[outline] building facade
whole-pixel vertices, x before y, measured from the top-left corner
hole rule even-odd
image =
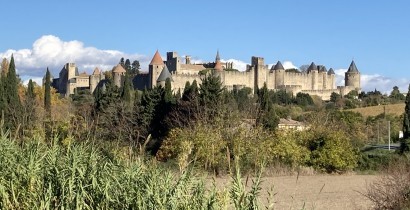
[[[157,50],[149,66],[149,70],[148,75],[149,81],[145,82],[147,87],[151,88],[165,81],[166,77],[160,77],[160,75],[167,75],[172,79],[172,88],[174,92],[179,90],[182,92],[188,80],[191,84],[195,79],[199,85],[203,76],[202,71],[210,68],[214,70],[214,74],[220,77],[221,81],[225,88],[229,90],[240,89],[246,87],[251,88],[253,92],[262,87],[266,84],[268,89],[273,90],[285,90],[291,92],[295,95],[300,92],[318,96],[325,100],[330,100],[330,96],[333,92],[344,95],[353,90],[360,91],[360,74],[354,61],[352,61],[347,72],[345,74],[345,86],[336,86],[335,72],[331,67],[328,71],[324,65],[316,65],[313,61],[310,65],[306,72],[302,72],[295,69],[288,70],[284,68],[280,61],[279,61],[269,69],[262,57],[251,57],[251,63],[245,71],[226,71],[233,68],[231,63],[221,63],[219,52],[218,51],[214,63],[202,64],[191,64],[190,59],[186,59],[183,65],[176,52],[167,52],[167,61],[163,61]],[[162,71],[167,71],[166,74]]]
[[[360,74],[353,60],[345,74],[345,86],[336,86],[335,72],[331,67],[328,71],[324,65],[316,65],[313,61],[307,70],[302,72],[295,69],[285,69],[279,61],[269,69],[262,57],[252,57],[250,66],[249,64],[245,71],[237,71],[233,70],[233,63],[222,63],[218,51],[214,62],[198,64],[192,64],[190,56],[185,57],[184,64],[176,52],[167,52],[165,62],[157,50],[148,67],[148,72],[136,75],[132,80],[135,89],[153,88],[158,85],[164,85],[166,79],[170,77],[172,88],[174,92],[183,91],[187,81],[192,83],[195,79],[199,85],[206,71],[212,70],[215,75],[220,77],[222,83],[227,90],[240,89],[246,87],[251,88],[253,92],[262,87],[266,84],[267,88],[271,90],[285,90],[291,92],[295,95],[300,92],[318,96],[325,100],[330,100],[330,95],[334,92],[343,96],[354,90],[360,91]],[[72,63],[67,63],[60,72],[59,78],[54,79],[53,83],[58,92],[67,96],[74,93],[74,88],[88,88],[92,93],[99,84],[106,79],[103,72],[96,68],[91,76],[84,73],[78,74],[78,68]],[[126,70],[119,64],[112,69],[114,84],[121,88],[123,81]]]

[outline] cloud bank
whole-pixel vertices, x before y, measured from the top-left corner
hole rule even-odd
[[[90,74],[95,67],[105,70],[109,70],[118,63],[121,57],[128,58],[131,60],[139,60],[141,65],[142,70],[147,70],[152,55],[129,54],[116,50],[104,50],[89,46],[85,46],[83,42],[75,40],[71,41],[63,41],[58,37],[51,35],[44,35],[34,42],[31,49],[10,49],[4,52],[0,52],[0,58],[10,58],[12,54],[14,55],[17,71],[23,81],[27,82],[30,78],[40,84],[41,80],[48,66],[54,76],[57,77],[59,72],[65,63],[70,62],[75,62],[81,72],[85,71]],[[364,91],[368,91],[376,89],[384,93],[390,93],[393,86],[398,86],[401,92],[406,92],[409,82],[407,78],[391,78],[377,74],[361,74],[361,86]],[[222,59],[221,62],[233,62],[234,68],[244,72],[249,63],[235,59]],[[347,69],[335,69],[336,77],[336,85],[344,85],[344,74]],[[290,61],[283,61],[282,63],[285,69],[298,68]],[[200,63],[204,61],[199,58],[194,58],[192,62]],[[268,64],[269,68],[275,64]]]
[[[10,49],[5,52],[0,52],[0,58],[5,58],[9,59],[13,53],[16,65],[17,72],[23,79],[28,78],[33,78],[37,80],[43,76],[47,67],[48,67],[54,76],[57,77],[59,72],[65,63],[70,62],[75,62],[80,71],[85,71],[90,74],[94,68],[98,67],[104,70],[108,70],[118,63],[121,57],[128,58],[132,61],[136,59],[140,61],[143,68],[148,64],[149,60],[147,56],[136,54],[127,54],[123,52],[115,50],[104,50],[86,46],[81,42],[76,40],[72,41],[63,41],[58,37],[51,35],[45,35],[34,42],[31,49],[20,49],[18,50]]]

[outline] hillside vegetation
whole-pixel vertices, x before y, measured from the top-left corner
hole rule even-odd
[[[349,111],[351,111],[359,113],[365,117],[374,116],[380,115],[381,114],[385,112],[389,115],[399,116],[403,114],[405,105],[404,103],[399,103],[397,104],[393,104],[374,106],[364,107],[352,109],[349,109]]]

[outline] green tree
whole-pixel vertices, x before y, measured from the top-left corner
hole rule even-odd
[[[52,137],[51,112],[51,80],[50,82],[51,77],[49,69],[47,68],[45,80],[44,89],[44,99],[45,117],[46,117],[45,124],[45,134],[46,140],[50,141]]]
[[[309,145],[308,146],[311,151],[311,155],[310,164],[315,168],[324,170],[327,172],[341,172],[351,170],[357,165],[358,157],[354,149],[346,135],[341,131],[321,130],[316,130],[308,141]]]
[[[23,107],[24,109],[23,115],[24,114],[23,120],[22,125],[23,123],[23,130],[33,129],[34,123],[36,119],[36,111],[35,113],[36,107],[36,96],[34,92],[34,85],[31,79],[30,78],[25,96],[24,105]]]
[[[392,91],[389,97],[393,100],[393,102],[404,100],[405,100],[405,96],[402,94],[400,92],[399,88],[396,86],[394,86]]]
[[[336,93],[337,92],[332,92],[330,96],[330,101],[335,103],[337,100],[341,98],[340,94]]]
[[[7,106],[7,105],[5,97],[5,86],[4,88],[6,81],[6,75],[3,75],[3,71],[2,74],[0,77],[0,114],[3,115],[6,110],[5,110]]]
[[[51,116],[51,81],[50,83],[51,77],[50,72],[48,68],[47,69],[46,74],[44,88],[45,86],[44,103],[44,107],[46,111],[46,115],[49,116]]]
[[[311,105],[314,105],[313,99],[311,97],[308,93],[303,93],[299,92],[299,94],[298,92],[295,98],[295,102],[296,104],[301,106],[304,107]]]
[[[186,81],[182,96],[182,100],[187,101],[189,100],[189,97],[191,86],[189,81]]]
[[[359,95],[359,94],[357,90],[353,90],[349,92],[345,97],[349,99],[357,99]]]
[[[270,110],[272,107],[272,103],[269,95],[269,89],[268,91],[267,86],[265,82],[263,86],[263,87],[259,89],[257,93],[258,93],[258,101],[260,108],[260,109],[262,112],[266,112]]]
[[[410,151],[410,86],[409,84],[409,89],[406,97],[405,104],[405,109],[403,119],[403,138],[401,144],[401,151],[402,153]]]
[[[139,74],[140,68],[140,62],[138,60],[134,60],[131,65],[131,75],[135,75]]]
[[[165,82],[164,99],[165,104],[170,105],[170,104],[174,104],[175,103],[175,99],[172,93],[171,81],[170,78],[167,78]]]
[[[130,74],[130,72],[132,68],[131,63],[129,59],[126,59],[125,62],[124,67],[128,74],[129,72]]]
[[[257,120],[257,124],[261,125],[265,128],[271,130],[275,130],[279,122],[279,118],[277,115],[275,110],[274,110],[269,90],[268,91],[267,86],[264,82],[264,86],[257,91],[258,95],[258,99],[257,101],[260,107],[258,112],[256,122]]]
[[[4,91],[7,107],[7,111],[5,112],[6,120],[5,118],[6,127],[12,129],[17,129],[18,126],[20,122],[22,116],[21,113],[21,103],[20,98],[18,93],[19,79],[17,75],[16,74],[14,59],[13,54],[10,61],[10,62],[6,80],[5,81],[5,91]]]
[[[131,102],[131,98],[132,86],[130,76],[131,75],[127,72],[124,79],[124,83],[122,89],[121,95],[121,99],[127,103],[125,104],[130,104]]]
[[[216,76],[212,74],[209,74],[203,78],[199,89],[199,93],[200,103],[203,107],[204,108],[206,113],[210,114],[210,116],[214,116],[219,110],[219,108],[221,101],[221,97],[224,90],[224,87],[223,87],[219,76]]]

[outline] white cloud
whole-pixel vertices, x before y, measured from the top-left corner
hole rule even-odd
[[[30,79],[38,85],[42,85],[42,81],[43,77],[32,77],[22,76],[21,78],[23,82],[23,85],[27,86]]]
[[[48,67],[54,76],[58,76],[58,73],[66,62],[75,62],[80,71],[84,71],[91,73],[94,68],[98,67],[104,70],[109,70],[118,63],[121,57],[128,58],[132,61],[136,59],[140,61],[141,66],[144,70],[147,66],[150,58],[146,56],[137,54],[127,54],[123,52],[115,50],[104,50],[93,47],[84,46],[84,43],[75,40],[73,41],[63,41],[58,37],[51,35],[44,35],[33,43],[32,49],[20,49],[18,50],[10,49],[2,53],[0,51],[0,58],[10,58],[13,53],[17,70],[22,77],[42,77],[45,73],[46,68]]]
[[[377,74],[361,74],[361,86],[362,90],[366,92],[375,90],[376,89],[381,92],[383,93],[390,94],[394,86],[398,86],[400,91],[403,93],[407,91],[408,86],[410,80],[406,78],[391,78],[387,77]],[[339,86],[344,85],[345,80],[344,82],[345,73],[348,69],[337,69],[336,71],[335,69],[336,79],[336,85]]]
[[[248,64],[248,63],[245,62],[240,60],[234,59],[229,59],[227,60],[221,59],[221,62],[232,62],[233,64],[233,68],[238,70],[241,71],[245,71]]]
[[[298,69],[298,67],[297,67],[290,61],[284,61],[283,64],[282,64],[285,69]]]

